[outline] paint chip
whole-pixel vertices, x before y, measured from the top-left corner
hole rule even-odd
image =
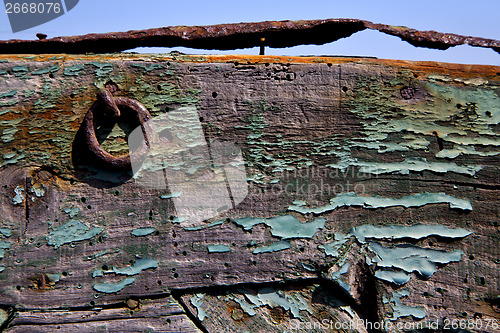
[[[53,245],[55,249],[59,248],[61,245],[65,244],[89,239],[97,235],[102,232],[105,228],[99,227],[90,228],[78,220],[70,220],[70,221],[49,231],[49,234],[46,238],[48,245]]]
[[[102,283],[94,284],[93,287],[96,291],[106,293],[114,293],[119,291],[126,287],[126,286],[131,284],[135,282],[136,281],[136,277],[128,277],[116,283]]]

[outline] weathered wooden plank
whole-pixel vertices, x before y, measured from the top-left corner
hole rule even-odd
[[[291,284],[283,287],[269,286],[257,289],[249,288],[230,289],[223,292],[186,294],[183,298],[185,303],[209,332],[261,332],[265,331],[274,332],[292,331],[297,332],[323,332],[328,331],[351,332],[368,332],[360,323],[364,320],[356,314],[351,305],[346,302],[328,288],[324,288],[317,284],[308,286]]]
[[[159,299],[128,299],[123,303],[114,305],[114,307],[102,308],[97,307],[85,309],[74,309],[45,311],[45,310],[32,311],[28,310],[18,312],[11,322],[9,332],[32,332],[54,330],[65,332],[111,331],[136,332],[154,331],[171,332],[200,332],[187,316],[181,306],[171,296]]]
[[[177,316],[169,316],[166,320],[165,318],[131,319],[127,319],[85,322],[81,323],[37,325],[30,325],[14,326],[5,332],[83,332],[141,332],[201,332],[184,316]]]
[[[227,313],[218,318],[227,301],[209,293],[229,285],[312,279],[350,296],[359,318],[400,323],[446,324],[443,318],[480,320],[492,323],[499,319],[495,301],[498,294],[498,190],[499,140],[498,67],[335,58],[152,56],[87,56],[34,56],[30,58],[0,56],[8,62],[0,63],[0,126],[3,133],[1,183],[3,270],[0,274],[1,305],[37,310],[113,305],[130,297],[161,296],[172,290],[184,295],[186,305],[195,292],[186,289],[196,287],[216,310],[204,325],[214,332],[220,320],[230,321]],[[186,106],[195,106],[205,139],[231,142],[242,149],[249,194],[233,208],[203,221],[178,221],[173,189],[146,189],[126,172],[104,170],[94,163],[81,139],[80,125],[99,88],[112,81],[120,88],[114,95],[135,98],[156,117]],[[103,147],[114,154],[127,153],[125,135],[118,127],[100,130]],[[273,325],[258,306],[260,325]],[[220,198],[211,193],[200,195],[208,201]],[[152,233],[135,236],[132,231],[144,232],[147,226]],[[226,329],[236,331],[242,327],[235,322]],[[68,330],[77,329],[56,316]],[[110,317],[96,318],[95,323],[105,322]],[[488,331],[485,326],[474,330]]]

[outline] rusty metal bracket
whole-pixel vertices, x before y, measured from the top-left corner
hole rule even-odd
[[[118,52],[139,47],[177,47],[181,46],[198,49],[227,50],[260,46],[262,50],[263,45],[274,48],[289,47],[306,44],[314,44],[319,45],[332,42],[342,38],[348,37],[357,32],[367,29],[377,30],[390,35],[397,36],[415,46],[442,49],[465,44],[476,47],[491,48],[500,54],[500,41],[491,39],[430,31],[421,31],[402,26],[393,26],[355,19],[325,19],[321,20],[281,21],[270,21],[251,23],[240,23],[205,26],[177,26],[119,32],[104,33],[67,37],[58,37],[35,40],[14,40],[0,41],[0,53],[8,54],[31,53],[68,53],[73,54]]]
[[[141,127],[143,134],[144,140],[139,148],[132,153],[137,160],[142,159],[149,151],[154,133],[154,129],[151,120],[151,116],[148,110],[139,102],[133,99],[122,97],[113,97],[109,90],[103,89],[97,96],[97,100],[89,109],[82,123],[83,132],[85,141],[89,149],[97,159],[100,162],[113,169],[126,169],[131,167],[131,155],[116,157],[105,151],[98,141],[95,131],[102,116],[104,116],[106,110],[111,111],[113,116],[119,119],[122,115],[121,111],[128,112],[133,112]]]

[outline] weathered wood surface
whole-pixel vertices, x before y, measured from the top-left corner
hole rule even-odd
[[[60,56],[0,56],[1,189],[1,244],[0,303],[5,311],[3,329],[19,332],[83,331],[170,331],[249,332],[311,331],[311,323],[352,323],[359,319],[375,322],[446,326],[448,320],[477,320],[466,330],[488,332],[498,323],[498,269],[500,73],[499,67],[361,59],[160,55]],[[196,107],[206,139],[232,142],[242,149],[249,189],[247,197],[234,208],[199,223],[178,222],[170,189],[145,189],[126,172],[102,170],[87,153],[78,129],[98,90],[113,81],[119,88],[115,95],[137,99],[155,117],[184,106]],[[124,132],[116,127],[102,133],[103,147],[114,154],[128,153]],[[125,300],[153,298],[155,305],[126,313]],[[54,233],[69,222],[74,228],[56,243]],[[105,292],[95,285],[122,282],[122,290]],[[131,231],[148,226],[155,229],[150,235],[134,236]],[[245,225],[241,218],[270,218]],[[283,247],[258,254],[273,243]],[[72,232],[83,237],[71,242]],[[358,326],[344,331],[363,331]],[[401,331],[391,326],[386,331]]]

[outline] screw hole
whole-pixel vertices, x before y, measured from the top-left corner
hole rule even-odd
[[[212,92],[212,97],[215,98],[219,95],[218,94],[217,92]]]

